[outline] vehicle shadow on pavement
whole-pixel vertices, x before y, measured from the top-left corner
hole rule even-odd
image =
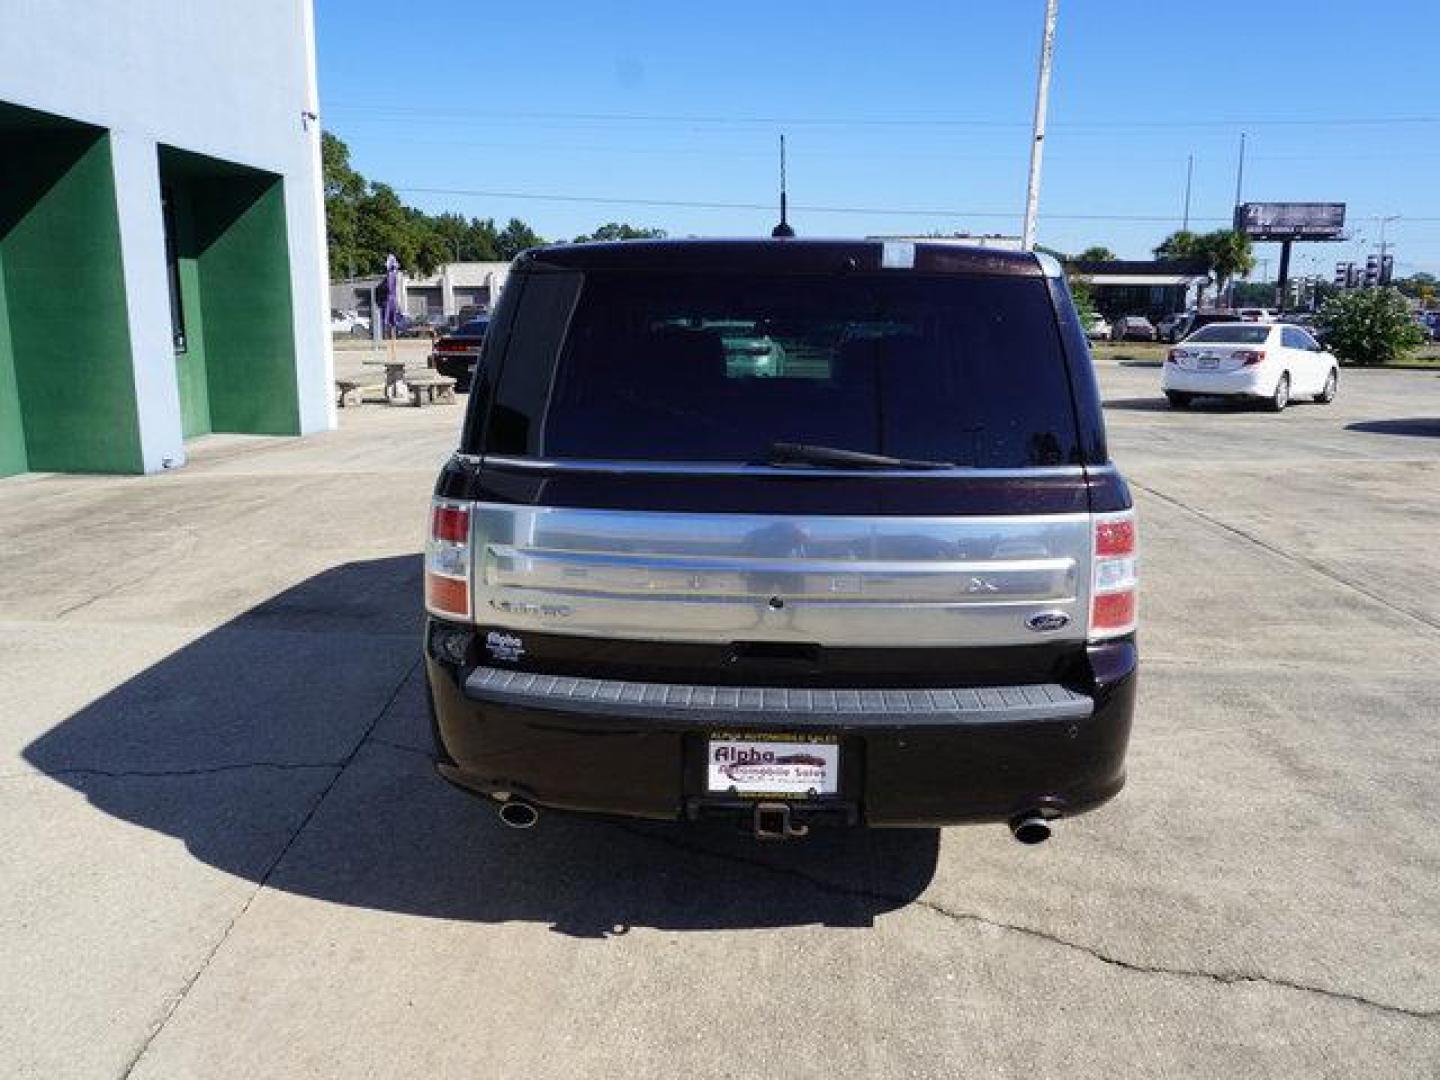
[[[1427,418],[1385,419],[1357,422],[1346,425],[1346,430],[1369,433],[1404,436],[1433,437],[1440,437],[1440,416]]]
[[[796,843],[763,844],[727,825],[630,822],[548,813],[529,831],[503,827],[490,804],[449,787],[433,770],[419,653],[422,623],[419,557],[405,556],[345,564],[289,588],[145,669],[39,737],[24,750],[26,761],[117,819],[178,839],[203,863],[279,891],[353,907],[476,922],[537,921],[577,937],[607,937],[638,926],[672,929],[758,928],[814,924],[861,927],[919,897],[934,875],[939,849],[938,830],[828,831]]]
[[[1192,400],[1184,410],[1175,410],[1164,396],[1112,399],[1104,400],[1103,405],[1106,410],[1115,409],[1129,411],[1152,412],[1181,412],[1185,411],[1206,412],[1247,412],[1256,410],[1258,403],[1244,399],[1234,399],[1222,397],[1201,397]]]

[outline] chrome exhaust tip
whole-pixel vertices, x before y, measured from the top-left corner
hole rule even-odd
[[[1031,812],[1017,817],[1010,822],[1011,833],[1017,841],[1026,845],[1037,845],[1049,839],[1052,834],[1051,822],[1038,812]]]
[[[501,804],[498,809],[498,815],[502,823],[512,828],[519,829],[527,829],[532,827],[539,821],[539,809],[524,800],[510,799]]]

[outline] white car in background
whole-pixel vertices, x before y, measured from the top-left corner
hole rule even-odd
[[[369,336],[369,321],[360,316],[357,312],[331,309],[331,334],[345,333]]]
[[[1324,404],[1334,400],[1338,389],[1338,361],[1301,327],[1283,323],[1215,323],[1201,328],[1169,351],[1162,373],[1162,388],[1172,407],[1185,408],[1198,396],[1236,396],[1263,400],[1272,411],[1282,411],[1292,400],[1307,398]]]
[[[1173,344],[1177,342],[1184,336],[1193,316],[1192,312],[1174,312],[1161,319],[1156,325],[1159,340]]]

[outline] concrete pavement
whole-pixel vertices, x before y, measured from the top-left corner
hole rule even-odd
[[[1134,483],[1143,518],[1145,674],[1126,792],[1102,811],[1061,824],[1049,845],[1022,849],[1000,827],[824,836],[811,843],[762,848],[727,832],[549,817],[528,834],[503,830],[489,810],[433,778],[418,670],[418,548],[430,483],[460,421],[457,408],[345,410],[340,432],[301,441],[218,438],[201,442],[184,472],[149,479],[26,477],[0,482],[0,657],[0,1062],[21,1077],[473,1076],[584,1077],[1435,1076],[1440,1059],[1440,840],[1427,827],[1440,761],[1440,558],[1440,376],[1421,372],[1347,373],[1338,402],[1274,416],[1223,409],[1164,410],[1154,368],[1102,364],[1114,453]]]

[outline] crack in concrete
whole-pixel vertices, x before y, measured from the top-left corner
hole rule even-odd
[[[1240,538],[1279,558],[1308,570],[1334,583],[1349,589],[1397,614],[1407,617],[1432,630],[1440,631],[1440,620],[1398,604],[1358,583],[1341,576],[1321,563],[1301,556],[1269,542],[1252,533],[1226,522],[1157,489],[1134,480],[1128,480],[1130,486],[1138,489],[1213,526]]]
[[[384,747],[396,751],[421,757],[429,761],[434,761],[434,755],[432,751],[393,741],[372,735],[367,741],[372,745]]]
[[[83,766],[33,770],[0,774],[0,781],[18,780],[39,777],[85,777],[89,776],[118,779],[137,778],[164,778],[202,776],[234,771],[257,769],[300,770],[335,769],[342,767],[343,761],[303,762],[256,761],[183,769],[147,770],[111,770]]]
[[[646,832],[631,826],[610,822],[611,826],[632,836],[668,846],[686,853],[765,870],[775,875],[798,880],[821,892],[853,899],[877,901],[898,906],[915,906],[953,922],[971,923],[1027,937],[1076,952],[1109,966],[1134,973],[1204,981],[1219,985],[1254,984],[1297,991],[1422,1021],[1440,1020],[1440,1009],[1416,1009],[1377,1000],[1364,995],[1307,984],[1281,977],[1252,973],[1142,964],[1109,954],[1096,947],[1071,941],[1055,933],[968,912],[953,910],[933,900],[834,882],[797,868],[780,866],[741,854],[717,851],[686,843],[675,838]]]
[[[214,944],[164,1009],[162,1014],[120,1073],[118,1080],[128,1080],[192,989],[207,969],[256,898],[265,888],[277,868],[296,843],[380,722],[393,706],[408,681],[421,664],[417,657],[400,677],[384,703],[360,734],[343,760],[334,766],[334,774],[259,878],[258,883],[226,925]]]

